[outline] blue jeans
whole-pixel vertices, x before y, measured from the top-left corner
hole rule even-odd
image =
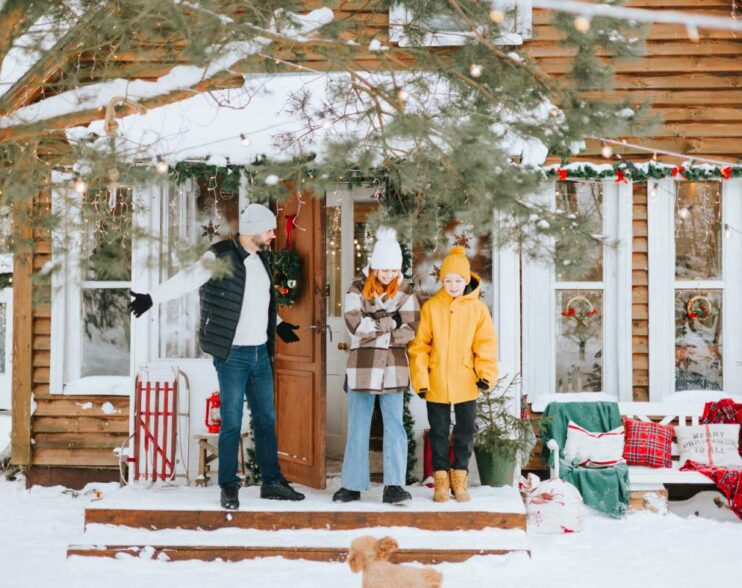
[[[213,359],[219,381],[221,409],[221,426],[218,443],[219,464],[218,471],[218,481],[222,488],[238,483],[237,469],[238,447],[240,439],[244,403],[246,397],[251,415],[254,432],[255,456],[264,483],[272,483],[283,479],[278,461],[277,445],[275,427],[276,423],[274,403],[273,371],[265,344],[257,346],[232,346],[227,360]]]
[[[342,471],[342,486],[348,490],[361,491],[368,490],[370,484],[369,467],[369,442],[372,417],[376,395],[348,390],[348,431]],[[406,477],[407,457],[407,437],[403,422],[403,412],[404,392],[378,394],[383,421],[383,465],[385,486],[393,485],[404,486]]]

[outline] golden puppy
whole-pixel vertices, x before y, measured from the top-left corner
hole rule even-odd
[[[388,561],[390,555],[399,548],[397,543],[392,537],[385,537],[380,539],[370,536],[363,536],[353,540],[347,560],[353,573],[363,572],[362,588],[439,588],[442,584],[442,575],[433,568],[394,564]]]

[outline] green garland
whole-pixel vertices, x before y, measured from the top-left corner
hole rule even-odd
[[[672,177],[694,181],[720,179],[726,179],[742,177],[742,166],[732,166],[708,168],[691,166],[686,167],[650,164],[640,167],[632,163],[622,162],[611,165],[611,169],[600,169],[591,165],[585,165],[574,168],[549,168],[546,172],[547,177],[563,180],[568,179],[576,179],[595,180],[615,177],[617,183],[623,181],[644,182]]]
[[[404,391],[403,414],[403,423],[408,442],[406,478],[406,485],[415,484],[418,480],[412,473],[417,460],[415,456],[416,448],[417,444],[415,439],[414,430],[414,420],[409,405],[412,394],[409,389]]]
[[[300,255],[293,250],[286,249],[273,253],[273,281],[278,304],[286,306],[291,306],[296,300],[301,292],[302,280],[302,259]]]
[[[212,182],[216,181],[220,185],[223,192],[232,193],[238,193],[240,184],[240,177],[243,175],[247,176],[251,173],[245,165],[241,165],[231,164],[223,166],[212,165],[207,163],[197,162],[179,162],[170,167],[170,178],[179,186],[189,179],[193,179],[197,182],[204,182],[208,185]]]

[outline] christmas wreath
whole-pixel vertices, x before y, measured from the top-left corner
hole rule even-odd
[[[278,304],[290,306],[295,302],[299,295],[300,291],[302,272],[302,258],[295,251],[288,249],[284,249],[273,254],[273,281]]]
[[[598,311],[593,306],[589,300],[583,296],[576,296],[569,300],[565,308],[562,312],[562,316],[572,319],[582,324],[586,324],[587,320],[597,315]]]
[[[688,302],[686,309],[688,318],[691,319],[704,320],[713,317],[717,314],[717,311],[709,298],[702,295],[693,296]]]

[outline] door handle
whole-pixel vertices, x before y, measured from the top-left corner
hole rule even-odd
[[[338,350],[345,351],[347,351],[349,348],[348,343],[344,342],[341,342],[337,344],[337,346]]]

